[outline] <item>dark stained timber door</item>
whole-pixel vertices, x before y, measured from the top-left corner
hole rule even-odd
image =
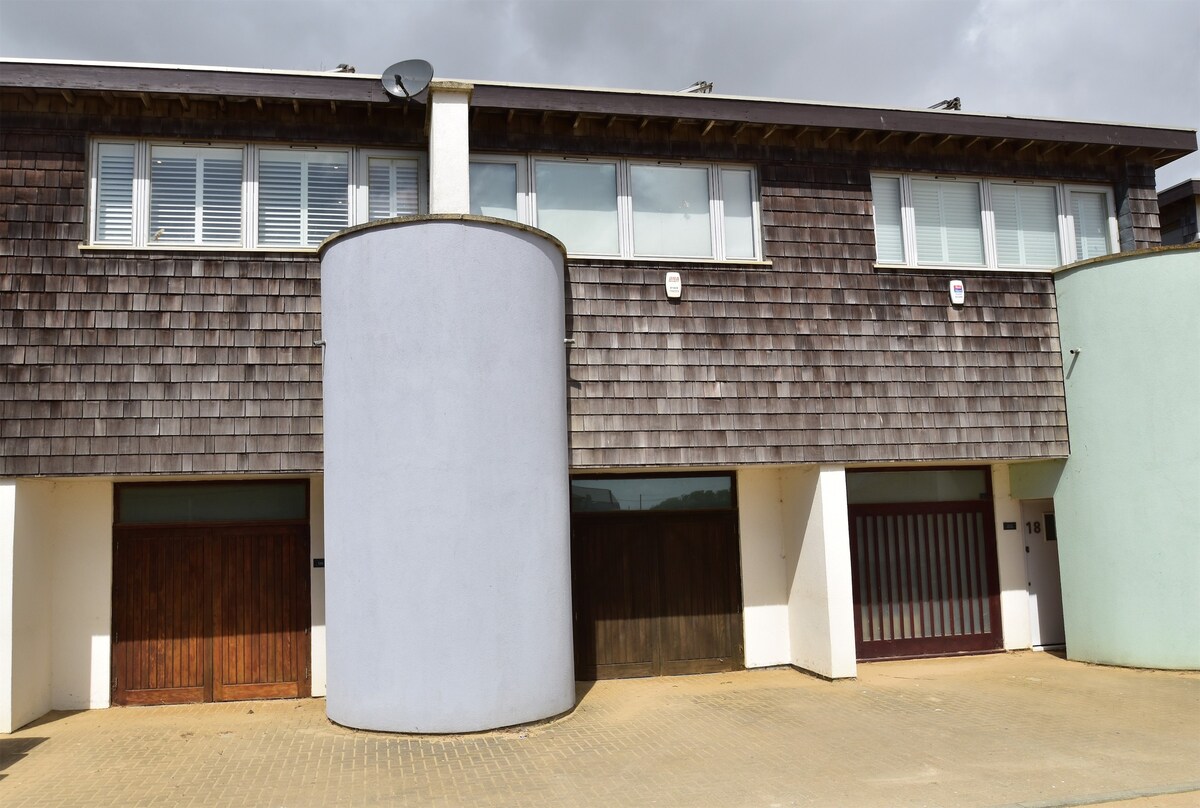
[[[307,524],[246,524],[240,525],[151,525],[121,526],[114,528],[113,669],[113,701],[117,704],[160,704],[306,696],[309,692],[309,593],[308,580],[309,536]]]
[[[850,505],[849,512],[857,656],[861,660],[922,656],[937,656],[1002,649],[996,545],[990,500],[975,502],[911,503]]]
[[[576,678],[584,680],[724,671],[739,668],[743,660],[739,555],[736,512],[644,512],[577,513],[572,516],[572,570],[575,623]]]

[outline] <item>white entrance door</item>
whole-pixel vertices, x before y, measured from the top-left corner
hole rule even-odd
[[[1036,500],[1022,502],[1022,531],[1025,543],[1030,622],[1031,644],[1034,648],[1064,646],[1065,638],[1057,541],[1052,500]]]

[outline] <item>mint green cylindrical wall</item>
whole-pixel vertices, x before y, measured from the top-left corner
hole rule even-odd
[[[1177,669],[1200,669],[1200,246],[1127,254],[1063,269],[1055,278],[1066,390],[1071,452],[1054,495],[1058,532],[1068,656],[1073,659],[1108,664]]]

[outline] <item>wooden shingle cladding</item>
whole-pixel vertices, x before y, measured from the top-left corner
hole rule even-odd
[[[870,170],[922,171],[1104,183],[1115,190],[1124,250],[1158,243],[1152,172],[1158,150],[1143,145],[1074,147],[952,133],[936,137],[869,130],[543,110],[508,112],[477,105],[471,117],[473,150],[737,161],[758,167],[766,264],[571,260],[568,311],[572,465],[578,468],[987,460],[1064,456],[1068,447],[1053,287],[1047,274],[967,272],[967,305],[949,306],[946,273],[876,268],[870,204]],[[309,472],[321,469],[319,261],[312,254],[264,251],[80,250],[86,231],[86,155],[89,136],[296,142],[423,149],[425,108],[417,104],[303,97],[223,96],[221,84],[168,92],[168,73],[152,94],[130,90],[62,93],[39,85],[0,94],[4,123],[0,191],[0,475],[145,474]],[[684,274],[683,300],[667,303],[661,281],[670,269]]]
[[[335,112],[324,106],[258,105],[193,101],[185,111],[177,99],[127,97],[27,95],[8,93],[0,98],[0,311],[0,475],[98,475],[307,472],[321,470],[320,263],[314,254],[260,251],[114,250],[80,251],[86,239],[86,162],[89,135],[268,140],[410,147],[423,141],[423,112],[368,113],[366,109]]]
[[[948,304],[948,274],[875,269],[868,175],[863,171],[851,182],[845,169],[773,164],[762,168],[765,249],[771,265],[728,266],[571,261],[572,347],[570,352],[572,464],[581,468],[788,463],[846,463],[972,460],[1065,456],[1069,450],[1053,286],[1047,275],[990,273],[967,276],[968,302],[959,309]],[[666,301],[662,281],[667,271],[681,271],[685,288],[680,303]]]

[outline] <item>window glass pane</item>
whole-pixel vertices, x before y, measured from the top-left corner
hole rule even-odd
[[[154,146],[152,150],[150,164],[150,227],[149,244],[194,244],[198,243],[239,244],[241,240],[241,212],[242,172],[241,151],[234,149],[172,147]]]
[[[713,255],[712,244],[708,169],[704,167],[689,167],[634,165],[630,168],[633,215],[634,253],[638,255],[656,255],[690,257],[709,257]]]
[[[726,509],[733,508],[732,479],[728,474],[712,476],[666,477],[579,479],[571,480],[571,500],[573,512]]]
[[[99,144],[97,151],[97,170],[96,243],[108,243],[131,244],[133,239],[133,192],[134,170],[134,145],[130,143],[120,144]]]
[[[871,181],[877,254],[877,260],[882,263],[905,263],[905,257],[902,230],[900,179],[895,177],[872,177]]]
[[[259,204],[258,219],[260,244],[271,246],[314,246],[327,236],[349,225],[348,184],[349,175],[347,154],[342,152],[294,152],[278,150],[265,150],[260,153],[259,170]]]
[[[117,487],[117,521],[124,524],[300,519],[307,518],[307,489],[305,481],[283,481],[267,483],[152,485],[121,485]]]
[[[988,495],[986,471],[977,469],[894,472],[846,472],[847,499],[850,504],[872,504],[914,502],[939,502],[962,501],[986,499]]]
[[[721,169],[721,190],[723,206],[725,258],[745,258],[752,259],[756,257],[756,244],[753,215],[753,188],[752,175],[749,170]]]
[[[1105,194],[1101,193],[1072,191],[1071,196],[1071,205],[1074,222],[1076,253],[1076,260],[1083,260],[1109,254],[1107,198]]]
[[[535,185],[538,226],[559,238],[571,253],[614,255],[619,253],[618,232],[616,166],[612,163],[566,163],[537,161],[535,168]]]
[[[983,265],[982,229],[978,183],[912,179],[911,184],[915,220],[918,264]]]
[[[470,193],[470,212],[475,215],[489,216],[514,221],[518,221],[517,198],[517,165],[509,163],[496,163],[472,162],[469,169]]]
[[[1059,265],[1058,236],[1058,219],[1055,188],[1040,186],[1020,186],[993,184],[991,190],[999,265],[1006,267],[1053,267]]]
[[[416,215],[419,211],[418,162],[410,158],[369,158],[368,163],[368,216],[371,221],[399,216]]]

